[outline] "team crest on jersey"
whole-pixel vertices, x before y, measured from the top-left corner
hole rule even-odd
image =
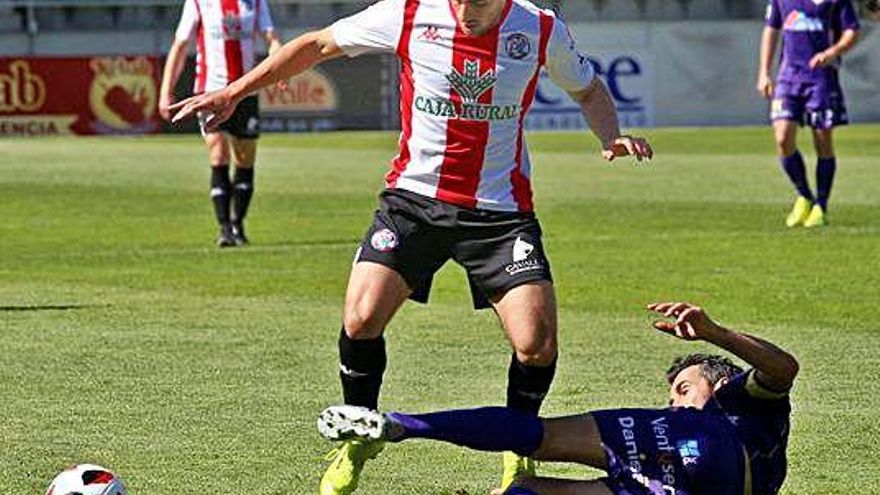
[[[528,37],[521,33],[513,33],[508,36],[505,43],[506,52],[512,59],[521,59],[526,57],[531,51],[531,45]]]

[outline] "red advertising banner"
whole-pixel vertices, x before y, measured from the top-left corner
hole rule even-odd
[[[149,56],[103,56],[87,58],[0,58],[0,137],[19,137],[75,134],[86,135],[107,135],[152,133],[158,131],[157,103],[160,69],[157,58]]]

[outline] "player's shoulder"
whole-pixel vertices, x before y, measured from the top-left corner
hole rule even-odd
[[[513,6],[524,10],[534,15],[555,15],[552,10],[548,9],[544,9],[538,6],[532,2],[528,0],[512,0]]]
[[[790,389],[782,390],[777,390],[763,383],[760,378],[757,372],[754,368],[750,368],[733,377],[729,382],[721,387],[715,394],[721,397],[735,395],[746,396],[753,399],[772,401],[788,401]]]

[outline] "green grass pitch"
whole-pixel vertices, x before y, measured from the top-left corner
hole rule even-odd
[[[320,439],[313,424],[319,410],[340,401],[336,349],[344,287],[355,246],[369,223],[396,138],[389,133],[265,136],[260,145],[256,193],[249,225],[250,248],[218,251],[208,196],[206,154],[196,136],[108,139],[0,140],[0,277],[0,495],[41,493],[53,475],[70,463],[92,461],[119,472],[134,495],[314,494],[331,444]],[[561,361],[544,413],[559,414],[616,406],[662,406],[667,396],[662,372],[674,355],[707,348],[654,333],[643,304],[658,300],[693,300],[728,326],[763,335],[796,353],[803,367],[796,387],[786,495],[880,493],[880,193],[880,126],[854,126],[838,132],[839,168],[828,228],[810,231],[782,226],[793,195],[775,160],[769,128],[649,130],[657,155],[650,165],[600,161],[594,138],[583,134],[531,134],[536,202],[556,280],[560,307]],[[387,331],[390,364],[381,402],[384,408],[413,411],[503,403],[508,349],[493,314],[472,312],[462,269],[450,263],[440,273],[429,306],[407,304]],[[500,471],[499,457],[424,441],[392,446],[366,468],[358,494],[483,494],[495,484]],[[542,474],[581,477],[596,474],[581,467],[544,465]],[[812,148],[804,132],[802,149]]]

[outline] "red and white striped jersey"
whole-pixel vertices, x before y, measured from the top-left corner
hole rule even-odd
[[[256,37],[258,33],[270,31],[273,27],[270,11],[266,0],[186,0],[175,36],[179,41],[189,41],[194,35],[197,43],[196,76],[194,86],[194,93],[201,93],[222,88],[240,77],[254,66],[255,60],[254,54]]]
[[[563,89],[571,92],[585,89],[594,77],[594,72],[586,57],[578,53],[566,26],[549,11],[543,11],[526,0],[507,0],[499,24],[483,36],[466,36],[461,29],[448,0],[381,0],[364,10],[331,25],[335,42],[349,57],[370,52],[394,52],[401,61],[401,131],[398,153],[386,178],[387,188],[400,188],[463,207],[502,211],[532,211],[531,166],[523,135],[523,119],[534,99],[541,67],[546,67],[551,79]]]

